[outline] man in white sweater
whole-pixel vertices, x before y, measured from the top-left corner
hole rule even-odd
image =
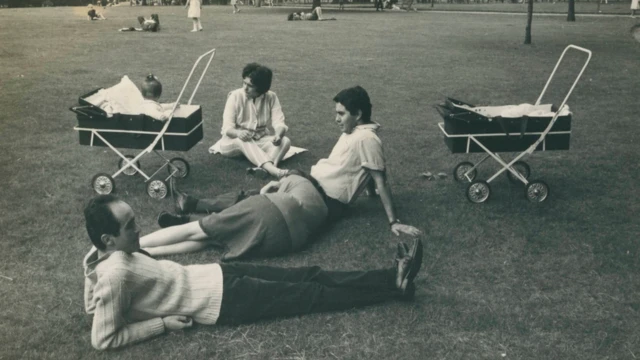
[[[128,204],[111,195],[100,195],[90,201],[84,211],[88,234],[94,246],[83,261],[85,277],[85,306],[87,313],[93,314],[92,345],[99,350],[115,348],[148,339],[168,331],[183,329],[192,326],[193,322],[210,325],[246,323],[262,319],[352,308],[393,300],[409,300],[415,292],[413,281],[419,270],[422,260],[422,243],[415,239],[411,247],[402,243],[398,244],[397,266],[383,270],[342,272],[322,270],[318,267],[294,268],[280,268],[242,264],[211,264],[183,266],[174,262],[154,259],[140,250],[140,229],[136,222],[134,212]]]

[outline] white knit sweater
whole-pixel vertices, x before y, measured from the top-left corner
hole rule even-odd
[[[92,330],[92,345],[97,349],[102,350],[119,347],[153,337],[165,331],[162,317],[173,315],[185,315],[202,324],[215,324],[219,315],[223,293],[223,275],[219,264],[194,265],[184,266],[167,260],[157,260],[139,253],[130,254],[118,251],[99,257],[97,249],[93,248],[85,258],[83,263],[85,274],[85,306],[87,313],[94,314]]]

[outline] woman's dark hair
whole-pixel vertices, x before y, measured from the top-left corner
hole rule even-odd
[[[149,74],[145,79],[142,85],[142,93],[143,97],[148,98],[159,98],[162,93],[162,85],[159,81],[153,74]]]
[[[333,98],[334,102],[342,104],[347,109],[351,115],[356,115],[358,111],[362,112],[362,118],[363,123],[371,123],[371,117],[372,107],[369,96],[365,89],[360,86],[350,87],[341,91]]]
[[[260,96],[270,90],[273,75],[271,69],[268,68],[257,63],[249,63],[243,68],[242,73],[242,78],[250,78],[252,83],[255,87]]]
[[[103,234],[107,234],[115,236],[120,236],[120,224],[111,210],[110,204],[121,200],[112,195],[99,195],[89,201],[84,210],[84,213],[87,231],[90,238],[95,247],[101,250],[105,250],[106,247],[101,238]]]

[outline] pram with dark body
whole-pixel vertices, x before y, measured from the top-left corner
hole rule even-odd
[[[540,95],[534,105],[524,104],[520,106],[479,107],[448,97],[444,104],[435,106],[445,122],[437,123],[444,136],[444,141],[452,153],[464,153],[487,152],[486,156],[476,164],[469,162],[461,162],[453,169],[454,180],[470,182],[466,194],[470,202],[481,203],[487,200],[492,192],[489,183],[506,170],[509,179],[513,182],[522,182],[525,186],[525,197],[533,202],[542,202],[549,196],[549,186],[541,180],[528,181],[531,172],[529,165],[520,159],[535,151],[568,150],[570,145],[571,123],[572,115],[566,103],[591,58],[591,51],[570,44],[564,50]],[[587,53],[588,57],[560,106],[539,104],[566,52],[572,48]],[[502,166],[496,173],[486,180],[476,180],[478,166],[490,157],[497,161]],[[498,152],[521,152],[515,158],[508,162],[499,157]]]
[[[199,57],[194,64],[188,77],[172,109],[169,118],[166,122],[157,120],[143,114],[124,114],[116,113],[110,116],[102,109],[86,100],[101,89],[95,90],[79,98],[79,105],[69,109],[77,115],[78,125],[73,129],[79,132],[79,141],[81,145],[108,147],[120,157],[117,171],[112,175],[105,173],[96,173],[91,182],[92,189],[100,194],[109,194],[115,190],[115,178],[121,174],[132,176],[139,173],[145,180],[147,194],[154,198],[164,198],[168,192],[167,181],[172,177],[186,178],[191,168],[186,160],[178,157],[169,160],[157,151],[188,151],[203,138],[202,111],[200,105],[190,105],[215,54],[214,48]],[[186,105],[179,105],[180,100],[199,62],[206,56],[210,56],[206,65]],[[147,175],[140,167],[140,157],[152,152],[162,159],[163,163],[153,174]],[[145,149],[136,156],[122,154],[117,148]],[[162,179],[153,178],[164,168],[168,168],[168,176]]]

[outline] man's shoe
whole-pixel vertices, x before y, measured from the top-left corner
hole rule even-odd
[[[260,179],[267,179],[270,175],[266,170],[260,167],[251,167],[246,169],[246,174],[251,175],[258,177]]]
[[[405,256],[397,259],[397,266],[396,287],[404,293],[409,285],[415,278],[421,267],[423,254],[423,246],[420,239],[415,239],[410,249],[406,249],[406,244],[401,243],[398,247],[398,255],[402,252],[406,252]],[[400,249],[401,245],[403,249]]]
[[[415,285],[413,282],[409,282],[411,283],[408,283],[404,290],[400,289],[400,295],[399,299],[402,301],[410,301],[414,299],[416,290]]]
[[[170,183],[170,190],[172,198],[174,202],[175,210],[177,214],[187,214],[191,212],[191,206],[192,200],[189,195],[183,192],[178,189],[175,183],[175,179],[171,176]]]
[[[157,222],[160,227],[163,228],[185,224],[189,222],[189,217],[186,215],[177,215],[169,213],[163,210],[157,217]]]

